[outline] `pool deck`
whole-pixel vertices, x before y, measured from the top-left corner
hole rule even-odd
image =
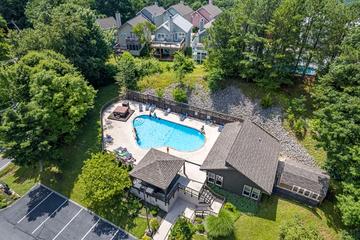
[[[205,126],[205,138],[206,136],[205,144],[198,150],[190,152],[182,152],[170,148],[169,153],[173,155],[187,160],[189,178],[193,180],[201,183],[205,182],[206,176],[205,172],[199,170],[200,166],[204,161],[219,135],[218,129],[218,125],[206,125],[205,122],[194,118],[187,118],[183,121],[180,121],[180,115],[175,113],[171,113],[166,116],[164,109],[156,108],[155,112],[157,117],[190,127],[200,130],[202,126]],[[148,115],[150,111],[145,111],[145,107],[143,103],[143,112],[139,112],[139,104],[141,103],[125,100],[130,103],[130,109],[136,110],[126,122],[111,120],[107,119],[108,117],[116,107],[122,104],[122,100],[106,108],[103,114],[104,136],[107,134],[111,136],[114,140],[111,144],[106,144],[105,149],[111,151],[119,147],[126,147],[136,160],[135,164],[137,164],[145,155],[149,150],[140,148],[135,139],[133,131],[133,120],[140,115]],[[166,147],[155,148],[166,153]]]

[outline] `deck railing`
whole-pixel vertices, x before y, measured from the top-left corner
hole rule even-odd
[[[133,91],[127,91],[126,95],[126,99],[135,101],[140,102],[146,104],[155,104],[159,108],[166,109],[170,108],[172,112],[182,114],[186,114],[190,117],[193,117],[202,120],[209,121],[216,124],[224,124],[237,121],[243,122],[243,119],[233,116],[201,108],[190,105],[189,104],[181,103],[168,99],[164,98],[160,98],[156,96],[141,93]]]

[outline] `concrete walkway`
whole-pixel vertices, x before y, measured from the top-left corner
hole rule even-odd
[[[3,158],[0,156],[0,171],[2,170],[11,163],[12,160],[11,159]]]
[[[176,221],[180,215],[184,214],[187,217],[191,217],[191,216],[194,212],[195,206],[179,198],[178,198],[174,204],[171,209],[161,223],[160,227],[156,233],[153,238],[155,240],[166,240],[171,228]]]

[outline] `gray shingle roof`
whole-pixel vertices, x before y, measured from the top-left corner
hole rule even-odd
[[[247,120],[242,123],[238,122],[227,124],[225,126],[201,168],[205,170],[218,169],[227,169],[229,165],[236,170],[248,178],[269,194],[271,194],[275,180],[278,158],[280,151],[280,146],[279,141],[260,127],[250,121]]]
[[[145,17],[140,14],[141,15],[138,15],[126,22],[132,26],[135,26],[140,23],[144,22],[149,21],[149,20],[145,18]]]
[[[295,186],[301,187],[316,193],[322,196],[326,195],[329,185],[330,178],[328,174],[320,169],[316,168],[312,168],[299,163],[287,160],[286,162],[281,162],[279,165],[279,171],[280,178],[278,184],[282,183],[290,186],[297,185]]]
[[[184,17],[189,14],[190,14],[195,11],[189,6],[184,4],[185,3],[180,2],[180,3],[170,6],[169,8],[174,8],[178,13]]]
[[[214,18],[223,12],[222,11],[222,10],[216,6],[212,4],[208,4],[201,7],[207,11],[207,12],[211,14],[213,18]]]
[[[110,29],[115,28],[117,27],[115,18],[113,17],[109,17],[105,18],[97,19],[96,22],[102,29],[106,30]]]
[[[166,11],[163,7],[158,6],[157,4],[155,4],[148,6],[143,8],[143,9],[148,11],[149,12],[154,16],[158,16],[162,14]]]
[[[130,176],[139,179],[159,188],[166,190],[169,186],[184,164],[185,160],[166,153],[160,151],[155,149],[150,149],[144,157],[134,168],[130,173]]]

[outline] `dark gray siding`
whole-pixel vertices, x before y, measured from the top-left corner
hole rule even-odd
[[[308,205],[314,207],[320,204],[319,203],[319,202],[306,197],[281,188],[279,188],[275,186],[274,189],[274,194],[275,194],[281,197]]]
[[[223,177],[223,184],[222,188],[230,192],[240,195],[242,195],[242,193],[244,185],[249,185],[247,186],[253,187],[261,191],[262,195],[264,193],[262,189],[257,185],[249,179],[240,173],[234,170],[228,169],[230,170],[214,170],[208,171],[214,173]],[[260,201],[261,197],[261,195],[259,199]]]

